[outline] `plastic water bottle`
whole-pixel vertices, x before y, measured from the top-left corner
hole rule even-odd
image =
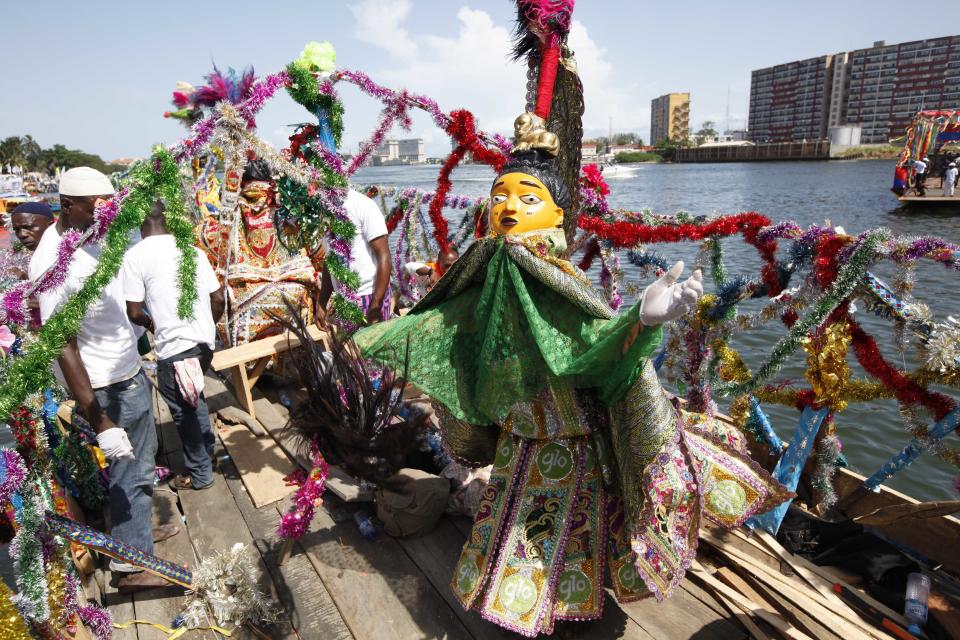
[[[371,542],[376,537],[377,531],[376,527],[372,519],[365,509],[359,509],[353,513],[354,519],[363,538]]]
[[[922,627],[926,624],[928,613],[928,598],[931,586],[931,581],[929,577],[921,573],[911,573],[908,577],[905,598],[904,615],[908,622],[908,632],[919,637],[922,633]]]

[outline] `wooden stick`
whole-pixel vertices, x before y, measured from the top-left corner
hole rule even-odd
[[[904,627],[908,626],[908,622],[902,614],[893,610],[865,593],[857,589],[826,568],[817,565],[802,557],[788,552],[774,538],[770,537],[764,541],[775,552],[776,548],[782,549],[786,560],[793,568],[801,568],[808,571],[808,575],[804,576],[808,581],[819,582],[832,592],[833,584],[839,584],[850,589],[854,593],[864,602],[869,604],[895,622]],[[742,533],[736,532],[745,538]]]
[[[798,605],[816,618],[829,618],[831,625],[845,632],[866,634],[870,637],[885,638],[881,631],[861,618],[858,613],[833,594],[839,604],[830,603],[834,608],[832,609],[802,591],[797,583],[737,550],[728,546],[724,546],[710,537],[705,537],[706,542],[728,556],[733,562],[742,566],[767,584]]]
[[[720,593],[715,593],[716,597],[730,612],[748,631],[752,638],[756,640],[772,640],[753,620],[750,616],[743,612],[737,605]]]
[[[789,640],[812,640],[809,636],[799,631],[785,620],[777,613],[768,610],[757,605],[737,592],[721,582],[713,576],[698,562],[694,562],[691,568],[691,574],[699,579],[716,591],[722,594],[746,612],[756,616],[768,623],[783,637]]]

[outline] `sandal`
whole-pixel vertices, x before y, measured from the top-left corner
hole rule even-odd
[[[193,484],[192,480],[189,476],[181,475],[176,475],[169,481],[169,486],[175,490],[204,490],[210,488],[213,484],[213,482],[203,486],[198,487]]]

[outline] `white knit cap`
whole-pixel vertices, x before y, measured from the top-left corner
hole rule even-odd
[[[114,188],[108,177],[99,171],[90,167],[77,167],[68,170],[61,175],[59,186],[59,195],[72,196],[97,196],[114,194]]]

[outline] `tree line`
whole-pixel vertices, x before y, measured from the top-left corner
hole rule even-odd
[[[45,149],[30,135],[10,136],[0,141],[0,164],[24,167],[25,171],[53,174],[56,167],[69,169],[80,166],[88,166],[107,174],[127,170],[126,166],[106,162],[100,156],[75,149],[69,149],[60,143]]]

